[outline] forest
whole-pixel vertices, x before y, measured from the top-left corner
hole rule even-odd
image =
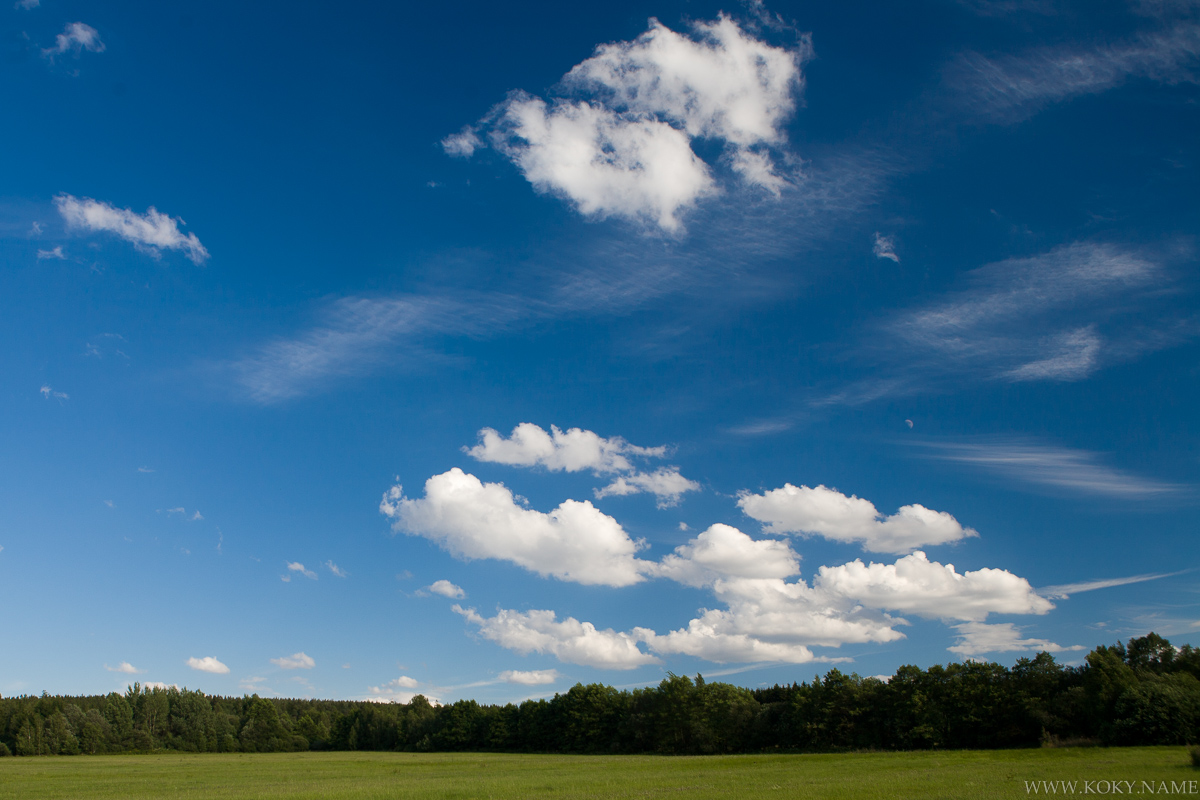
[[[554,753],[631,753],[692,754],[882,750],[1015,748],[1045,746],[1187,744],[1200,740],[1200,648],[1174,646],[1154,632],[1123,644],[1096,647],[1079,666],[1062,666],[1046,651],[1011,666],[974,661],[928,667],[903,666],[887,681],[834,670],[809,682],[753,689],[670,674],[656,687],[621,691],[601,684],[578,685],[555,697],[499,706],[465,700],[439,705],[419,695],[406,704],[327,700],[213,696],[185,689],[130,686],[125,693],[80,697],[49,695],[0,698],[0,756],[59,755],[167,751],[206,752],[281,752],[311,750],[488,751]]]

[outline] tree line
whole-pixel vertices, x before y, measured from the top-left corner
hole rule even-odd
[[[1089,743],[1111,745],[1185,744],[1200,741],[1200,648],[1174,646],[1154,633],[1122,644],[1097,647],[1078,668],[1059,664],[1049,652],[1018,660],[1013,667],[974,661],[929,667],[903,666],[887,681],[834,670],[809,682],[753,689],[670,674],[655,687],[622,691],[601,684],[578,685],[555,697],[504,705],[482,705],[470,699],[438,706],[419,694],[406,704],[207,695],[186,689],[133,686],[104,696],[24,696],[0,699],[0,755],[87,754],[168,750],[194,752],[281,752],[311,750],[366,750],[704,754],[779,751],[805,752],[868,749],[1000,748]]]

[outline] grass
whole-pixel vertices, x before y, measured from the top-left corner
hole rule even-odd
[[[1030,750],[703,757],[610,757],[485,754],[342,753],[250,754],[166,754],[143,756],[0,758],[0,799],[178,798],[182,799],[305,798],[328,800],[458,798],[587,798],[823,798],[1026,798],[1025,781],[1092,780],[1150,781],[1183,782],[1197,779],[1185,747],[1148,748],[1071,748]],[[1194,782],[1189,793],[1200,794]]]

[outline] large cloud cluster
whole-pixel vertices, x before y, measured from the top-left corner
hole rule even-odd
[[[580,584],[624,587],[654,578],[710,592],[720,607],[703,609],[684,626],[661,633],[641,626],[620,632],[547,609],[499,609],[489,617],[472,608],[453,607],[486,639],[517,653],[552,655],[560,661],[608,669],[632,669],[677,654],[718,662],[803,662],[840,659],[815,654],[812,648],[835,648],[845,644],[885,643],[902,639],[907,615],[941,621],[957,631],[958,643],[949,649],[966,657],[993,649],[1025,649],[1043,640],[1021,638],[1010,623],[988,623],[992,615],[1044,615],[1055,606],[1024,579],[1004,569],[986,568],[961,572],[915,548],[951,543],[978,535],[946,513],[915,505],[903,506],[895,515],[883,516],[870,501],[821,486],[813,488],[788,485],[758,494],[742,492],[737,503],[749,517],[764,523],[767,537],[756,538],[729,524],[714,524],[655,561],[638,554],[646,547],[588,501],[567,500],[548,513],[531,508],[500,483],[487,483],[457,468],[427,479],[424,498],[408,499],[398,485],[385,494],[379,509],[394,521],[395,530],[429,539],[460,558],[505,560],[543,576]],[[637,447],[618,437],[606,438],[580,428],[545,430],[525,422],[506,437],[489,428],[482,429],[478,445],[463,450],[477,460],[558,471],[616,474],[626,481],[639,479],[632,459],[665,456],[665,449]],[[808,580],[801,578],[801,558],[787,538],[770,538],[770,534],[806,533],[899,555],[893,563],[855,561],[818,567]],[[463,591],[457,586],[438,594],[459,599]]]
[[[468,157],[485,142],[478,136],[485,128],[491,145],[511,160],[538,190],[563,197],[585,216],[614,216],[643,221],[670,233],[681,229],[681,213],[719,190],[710,167],[692,148],[696,140],[721,143],[726,165],[746,183],[778,196],[785,183],[774,155],[786,145],[783,127],[795,109],[803,83],[801,66],[811,53],[806,40],[791,50],[773,46],[752,35],[724,14],[716,20],[695,22],[691,36],[680,34],[651,19],[649,30],[634,40],[603,45],[566,75],[561,87],[569,96],[549,101],[516,91],[479,123],[442,140],[447,154]]]

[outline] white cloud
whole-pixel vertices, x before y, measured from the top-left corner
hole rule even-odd
[[[679,214],[716,190],[707,165],[692,151],[688,135],[659,120],[631,118],[586,102],[563,102],[550,107],[540,98],[520,96],[507,102],[498,122],[503,135],[493,134],[493,144],[516,164],[535,189],[568,199],[581,214],[602,218],[617,216],[654,224],[669,233],[681,230]]]
[[[768,540],[756,541],[741,531],[728,525],[716,523],[687,543],[676,548],[674,553],[664,557],[652,573],[694,587],[712,586],[719,578],[784,578],[799,573],[799,558],[785,541]]]
[[[1071,595],[1091,591],[1122,586],[1156,580],[1183,574],[1183,572],[1172,572],[1170,573],[1144,574],[1110,579],[1101,579],[1044,587],[1038,590],[1039,594],[1050,599],[1068,599]]]
[[[556,669],[526,671],[514,670],[507,670],[499,674],[498,679],[503,682],[528,686],[546,685],[551,684],[558,680],[560,676]]]
[[[441,140],[441,144],[444,150],[448,155],[465,158],[470,158],[476,150],[485,146],[483,141],[479,137],[476,129],[472,126],[466,126],[459,133],[450,135]]]
[[[129,209],[119,209],[111,205],[88,198],[79,199],[64,193],[55,197],[55,203],[68,227],[113,233],[131,243],[139,249],[158,257],[161,249],[182,250],[190,260],[197,264],[203,263],[210,255],[193,232],[185,235],[178,229],[183,220],[159,213],[154,207],[150,207],[145,214],[140,215]]]
[[[413,690],[419,686],[419,682],[409,676],[401,676],[381,686],[368,687],[369,699],[379,702],[392,702],[404,704],[409,702],[419,693]]]
[[[422,346],[426,339],[439,335],[476,336],[499,330],[532,313],[528,302],[519,302],[508,296],[471,297],[458,290],[454,296],[401,296],[386,298],[346,297],[329,305],[320,324],[293,338],[278,339],[259,348],[256,353],[218,367],[255,402],[274,403],[301,395],[317,384],[334,378],[362,374],[384,366],[393,367],[441,358]]]
[[[39,7],[41,0],[17,0],[14,5],[15,9],[31,10]]]
[[[877,552],[906,553],[920,546],[943,544],[978,535],[973,529],[963,527],[951,514],[932,510],[918,504],[902,506],[896,514],[884,517],[870,501],[853,496],[848,497],[822,485],[813,488],[786,484],[782,488],[768,491],[760,495],[743,492],[737,503],[747,515],[761,522],[767,523],[766,530],[773,533],[793,533],[816,534],[832,540],[846,542],[861,542],[865,550]]]
[[[990,613],[1021,614],[1045,614],[1054,607],[1052,603],[1035,592],[1028,581],[1005,570],[988,568],[958,574],[952,565],[929,561],[922,551],[898,559],[894,564],[864,563],[859,559],[841,566],[821,566],[813,586],[832,594],[847,598],[872,608],[914,613],[924,617],[982,622]]]
[[[63,251],[62,246],[57,246],[50,250],[38,249],[36,254],[37,260],[43,260],[52,259],[65,260],[66,256]]]
[[[285,670],[304,669],[311,669],[315,667],[315,660],[301,651],[291,655],[278,658],[270,659],[270,662]]]
[[[1183,487],[1139,477],[1101,464],[1097,454],[1087,451],[1045,445],[1023,440],[996,439],[988,441],[959,443],[913,442],[914,445],[928,448],[934,458],[978,467],[1024,483],[1083,494],[1105,496],[1131,500],[1152,499],[1179,492]]]
[[[170,689],[179,690],[180,688],[176,683],[169,684],[157,681],[144,681],[142,684],[143,689],[156,689],[165,691]]]
[[[144,466],[137,467],[137,472],[142,473],[152,473],[156,470]]]
[[[894,565],[851,563],[836,567],[821,567],[811,587],[803,581],[788,582],[784,579],[799,570],[795,555],[782,542],[754,541],[738,530],[718,524],[680,548],[662,562],[659,574],[693,586],[708,586],[726,609],[705,609],[685,627],[662,635],[639,629],[639,638],[659,655],[684,654],[719,662],[768,662],[801,663],[817,660],[811,646],[837,647],[849,643],[884,643],[904,638],[895,627],[907,624],[906,620],[888,615],[888,611],[912,612],[922,616],[955,620],[982,621],[990,613],[1044,613],[1053,606],[1035,593],[1026,581],[1005,571],[988,569],[958,575],[952,566],[928,562],[922,552],[899,559]]]
[[[490,128],[491,145],[512,160],[537,189],[566,198],[584,215],[641,220],[672,233],[681,229],[680,214],[718,190],[707,165],[692,149],[693,139],[722,143],[727,164],[744,182],[778,195],[787,182],[780,174],[771,150],[782,150],[786,144],[783,128],[795,109],[802,83],[801,64],[811,53],[806,39],[792,50],[774,47],[748,34],[724,14],[715,21],[694,23],[692,37],[681,35],[652,20],[648,31],[634,40],[600,45],[595,55],[573,68],[564,79],[563,87],[587,99],[547,101],[516,92],[480,123]],[[451,155],[468,156],[483,144],[474,126],[443,140],[443,146]]]
[[[634,557],[640,545],[632,540],[619,524],[586,501],[566,500],[549,514],[520,506],[509,489],[498,483],[484,484],[476,477],[456,468],[426,480],[424,499],[405,499],[400,486],[393,487],[381,500],[380,511],[394,520],[394,530],[428,538],[463,559],[492,558],[510,561],[539,574],[590,585],[625,586],[642,581],[646,563]]]
[[[644,447],[633,445],[620,437],[605,438],[591,431],[573,427],[564,432],[552,424],[549,432],[532,423],[521,423],[516,426],[508,438],[491,428],[480,429],[478,444],[463,451],[477,460],[526,467],[541,466],[551,471],[575,472],[590,469],[594,474],[627,473],[618,477],[609,485],[594,491],[596,499],[647,492],[655,494],[659,508],[677,505],[683,493],[700,490],[700,484],[681,475],[677,467],[663,467],[649,473],[637,471],[629,458],[661,458],[667,455],[666,446]]]
[[[347,572],[336,564],[330,560],[327,560],[324,564],[336,577],[343,578],[349,577]]]
[[[532,610],[524,612],[500,609],[495,617],[483,618],[473,609],[464,609],[456,605],[452,608],[472,623],[479,626],[481,635],[505,648],[523,654],[534,652],[553,655],[563,662],[608,669],[632,669],[645,664],[657,663],[658,659],[640,650],[636,645],[648,631],[636,628],[632,633],[618,632],[611,629],[599,630],[590,622],[581,622],[572,616],[558,622],[555,612],[550,610]]]
[[[43,55],[52,59],[56,56],[72,51],[77,56],[83,51],[99,53],[106,49],[96,29],[82,22],[74,22],[66,25],[62,33],[57,35],[54,47],[43,49]]]
[[[110,667],[105,663],[104,668],[108,671],[113,672],[117,672],[125,674],[140,674],[142,671],[134,667],[131,663],[123,661],[117,667]]]
[[[1021,638],[1021,633],[1014,623],[989,624],[980,622],[969,622],[954,626],[958,633],[957,643],[947,649],[966,658],[973,658],[984,654],[1020,651],[1045,651],[1049,652],[1080,651],[1086,649],[1082,644],[1065,647],[1044,639],[1030,638]]]
[[[480,444],[463,450],[475,460],[525,467],[541,466],[551,471],[573,472],[590,470],[597,474],[632,471],[634,467],[629,460],[629,456],[660,458],[666,455],[665,446],[647,448],[630,444],[621,437],[604,438],[591,431],[575,428],[563,431],[553,424],[549,433],[534,423],[519,423],[507,439],[493,428],[485,428],[479,431]]]
[[[195,670],[200,671],[217,674],[226,674],[230,672],[229,667],[224,664],[211,655],[203,658],[190,657],[186,662],[189,667]]]
[[[1002,374],[1014,382],[1043,380],[1076,381],[1085,378],[1095,370],[1102,342],[1093,324],[1085,327],[1055,335],[1047,348],[1050,354],[1007,371]]]
[[[451,599],[460,599],[466,596],[462,588],[445,579],[436,581],[428,587],[426,587],[429,592]]]
[[[66,393],[55,391],[48,385],[42,385],[39,390],[43,397],[47,399],[54,398],[62,400],[68,400],[70,396]]]
[[[286,568],[291,572],[299,573],[307,578],[314,580],[318,579],[316,572],[305,568],[303,564],[299,562],[286,562]]]
[[[40,222],[35,220],[32,224],[28,235],[33,237],[40,236],[43,232],[43,228]]]
[[[616,478],[612,483],[605,487],[594,491],[595,497],[601,499],[610,496],[621,496],[647,492],[655,494],[659,508],[677,506],[683,493],[700,490],[700,484],[681,475],[677,467],[663,467],[651,473],[636,472]]]
[[[199,521],[205,519],[197,509],[188,520],[191,521]]]
[[[872,375],[814,401],[812,406],[857,405],[884,397],[941,387],[954,391],[967,379],[1013,382],[1051,381],[1064,382],[1084,380],[1103,367],[1195,337],[1197,324],[1188,317],[1148,315],[1148,306],[1155,303],[1172,279],[1167,267],[1172,257],[1103,243],[1083,241],[1061,246],[1037,255],[991,263],[967,273],[963,288],[873,327],[863,343],[863,353],[872,363]]]
[[[901,260],[895,252],[895,242],[893,236],[886,236],[878,232],[874,233],[873,251],[874,255],[879,258],[892,260],[897,263]]]

